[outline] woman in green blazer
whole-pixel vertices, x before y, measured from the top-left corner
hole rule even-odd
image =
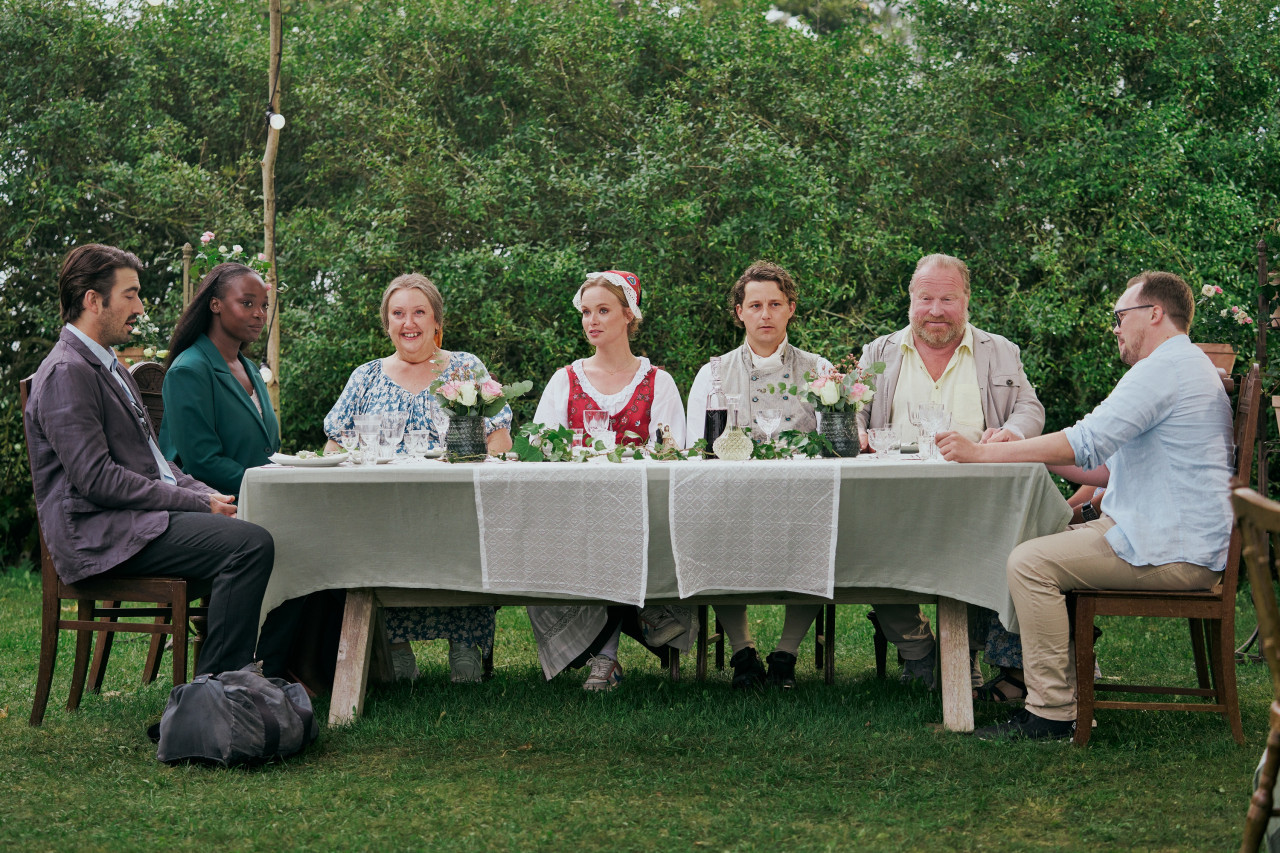
[[[240,352],[259,338],[267,321],[268,291],[260,276],[244,264],[224,263],[213,268],[202,280],[197,295],[178,322],[172,339],[163,388],[165,411],[159,439],[164,456],[178,463],[184,471],[225,494],[238,495],[245,469],[264,464],[280,447],[279,427],[257,367]]]

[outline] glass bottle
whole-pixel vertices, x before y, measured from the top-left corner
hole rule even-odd
[[[704,436],[707,448],[706,458],[717,458],[712,448],[715,442],[726,429],[728,418],[728,401],[721,382],[719,356],[714,356],[710,359],[711,371],[711,389],[707,396],[704,420]]]
[[[744,461],[750,459],[752,455],[754,444],[742,424],[742,410],[734,405],[729,408],[730,418],[730,424],[717,439],[714,443],[714,448],[717,458],[728,461]]]

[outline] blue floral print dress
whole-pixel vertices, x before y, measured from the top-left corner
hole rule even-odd
[[[339,398],[323,421],[326,435],[336,441],[341,430],[354,427],[355,416],[390,411],[403,411],[409,414],[407,429],[423,429],[430,432],[432,444],[439,445],[442,437],[436,428],[447,416],[433,394],[425,390],[414,395],[391,380],[383,370],[381,358],[363,364],[353,372]],[[478,646],[487,653],[492,649],[495,627],[494,607],[485,606],[471,607],[442,607],[386,608],[383,613],[389,641],[393,643],[437,639]],[[451,352],[441,378],[445,381],[460,381],[486,374],[487,370],[477,356],[464,352]],[[485,418],[485,434],[512,426],[512,412],[508,405],[493,418]]]

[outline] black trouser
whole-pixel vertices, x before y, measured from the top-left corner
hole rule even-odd
[[[252,523],[211,513],[170,512],[168,529],[137,554],[111,570],[109,574],[141,576],[182,577],[202,582],[210,591],[208,623],[204,642],[197,665],[197,675],[240,669],[255,660],[255,647],[264,654],[264,671],[272,675],[282,667],[292,632],[292,617],[269,618],[258,641],[258,626],[261,604],[274,562],[274,540],[264,528]]]

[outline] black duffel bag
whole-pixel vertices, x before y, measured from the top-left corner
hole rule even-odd
[[[302,685],[261,675],[257,665],[252,664],[240,670],[198,676],[192,681],[173,688],[159,725],[152,727],[153,738],[158,737],[157,759],[167,764],[193,762],[226,766],[238,764],[257,764],[284,758],[299,752],[318,738],[318,728],[310,701]]]

